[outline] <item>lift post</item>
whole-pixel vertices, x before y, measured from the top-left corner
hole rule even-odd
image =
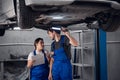
[[[96,80],[107,80],[107,53],[106,40],[106,32],[102,31],[104,30],[98,29],[96,31],[95,47],[95,68],[96,78],[95,76]]]

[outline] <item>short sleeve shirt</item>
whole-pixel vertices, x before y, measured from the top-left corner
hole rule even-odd
[[[32,61],[36,60],[35,61],[33,65],[34,66],[40,64],[44,64],[45,63],[44,59],[44,55],[42,51],[41,52],[37,52],[36,50],[36,55],[34,55],[34,52],[30,52],[28,56],[28,60],[34,60]],[[49,54],[47,50],[44,50],[44,51],[47,57],[48,55],[49,57]],[[40,61],[41,61],[41,62],[40,63]]]

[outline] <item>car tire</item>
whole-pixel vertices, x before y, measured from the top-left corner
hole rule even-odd
[[[101,29],[107,32],[112,32],[117,30],[120,26],[120,16],[118,15],[111,15],[107,20],[103,20],[103,19],[99,21],[99,25]]]
[[[33,27],[34,21],[33,22],[34,18],[33,20],[32,9],[31,8],[26,6],[25,4],[25,0],[19,0],[19,4],[17,4],[18,6],[17,10],[18,22],[18,26],[22,29],[28,29]]]
[[[4,36],[5,32],[5,29],[0,29],[0,36]]]

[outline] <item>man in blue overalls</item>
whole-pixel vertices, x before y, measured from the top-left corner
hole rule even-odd
[[[52,44],[51,45],[51,51],[52,57],[50,61],[50,69],[49,76],[49,80],[72,80],[72,68],[70,60],[71,59],[70,48],[71,44],[74,46],[78,46],[78,44],[76,40],[70,35],[67,29],[62,27],[62,28],[57,27],[53,27],[49,29],[48,32],[49,37],[53,40],[54,40]],[[60,35],[61,31],[65,34],[64,35]]]
[[[45,50],[44,49],[44,43],[42,38],[37,38],[34,42],[35,50],[29,54],[28,58],[27,67],[30,68],[30,80],[48,80],[49,70],[49,66],[48,68],[49,63],[48,62],[50,57],[49,56],[48,52]]]

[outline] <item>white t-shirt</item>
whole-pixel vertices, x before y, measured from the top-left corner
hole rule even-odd
[[[33,66],[40,65],[40,64],[44,64],[45,63],[44,54],[41,50],[41,52],[36,51],[36,55],[34,55],[34,50],[32,53],[31,51],[29,55],[28,56],[28,60],[32,60],[36,62],[33,63]],[[46,56],[49,56],[49,54],[47,50],[44,50]]]

